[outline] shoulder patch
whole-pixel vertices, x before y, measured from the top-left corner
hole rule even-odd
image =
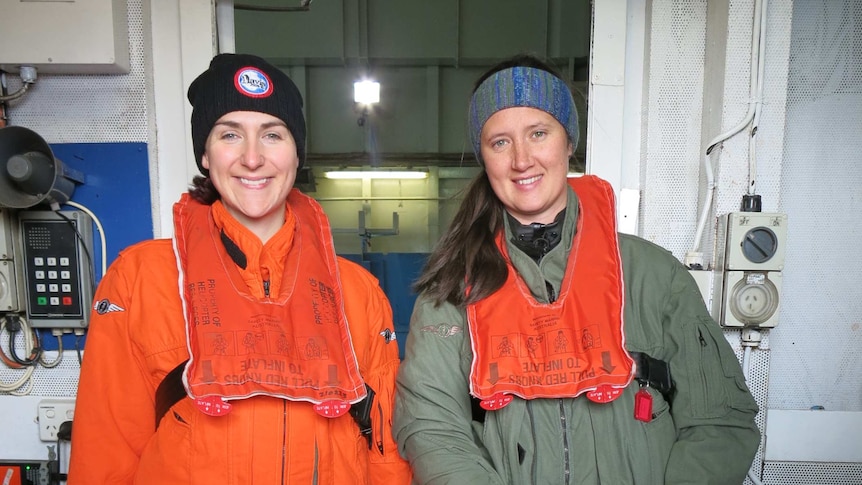
[[[125,309],[111,302],[107,299],[102,299],[94,304],[93,308],[98,314],[103,315],[110,312],[124,312]]]
[[[387,345],[391,342],[396,340],[396,335],[395,331],[388,328],[383,331],[379,333],[384,339]]]
[[[462,333],[462,328],[456,325],[452,325],[443,323],[436,325],[430,325],[422,327],[420,331],[425,332],[433,333],[439,336],[444,338],[456,335]]]

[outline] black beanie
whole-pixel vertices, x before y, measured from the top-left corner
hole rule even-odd
[[[300,168],[305,162],[306,126],[302,110],[303,100],[298,88],[284,72],[259,57],[245,54],[219,54],[212,59],[209,68],[194,80],[188,90],[188,99],[192,106],[191,127],[194,155],[201,174],[208,175],[208,171],[202,167],[202,157],[210,131],[221,116],[234,111],[253,111],[269,114],[283,120],[295,141]]]

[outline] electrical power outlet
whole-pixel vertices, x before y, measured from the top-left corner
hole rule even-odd
[[[41,441],[58,441],[57,434],[62,423],[73,420],[75,403],[74,398],[56,398],[54,399],[44,399],[39,402],[38,407],[38,414],[39,436]]]

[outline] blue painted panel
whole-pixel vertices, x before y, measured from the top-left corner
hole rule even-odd
[[[77,186],[70,200],[86,207],[96,215],[104,228],[106,238],[107,266],[115,259],[120,251],[133,244],[153,237],[153,233],[147,145],[143,143],[73,143],[50,145],[55,157],[68,167],[82,173],[84,177],[84,184]],[[98,230],[94,226],[94,272],[97,283],[101,278],[101,253]],[[50,331],[43,331],[41,341],[45,350],[57,350],[57,340],[50,335]],[[83,340],[77,342],[72,335],[63,336],[64,348],[70,349],[83,345]],[[66,206],[62,209],[76,210],[72,207]]]
[[[71,200],[87,207],[99,218],[105,230],[107,241],[108,264],[113,261],[121,250],[133,244],[153,237],[153,228],[150,191],[147,145],[143,143],[90,143],[86,144],[51,144],[53,154],[67,166],[85,174],[85,183],[77,187]],[[98,238],[98,234],[94,232],[94,238]]]
[[[409,323],[416,297],[412,290],[413,283],[419,276],[428,256],[426,253],[368,253],[364,255],[340,255],[346,258],[366,265],[378,280],[392,307],[394,324],[401,357],[403,358],[404,348],[409,327]]]

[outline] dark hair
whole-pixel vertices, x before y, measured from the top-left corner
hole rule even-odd
[[[220,194],[215,187],[210,177],[198,175],[193,178],[192,185],[189,191],[192,198],[198,202],[205,205],[210,205],[221,198]]]
[[[438,305],[446,301],[456,305],[471,303],[491,294],[505,282],[507,267],[494,241],[494,236],[503,226],[503,205],[494,193],[486,172],[482,171],[472,181],[462,203],[451,224],[434,249],[414,286],[416,292],[425,292]],[[465,284],[471,288],[469,296],[465,294]]]
[[[413,287],[416,292],[422,292],[438,305],[446,301],[458,306],[474,303],[492,294],[504,284],[507,276],[507,265],[495,241],[495,236],[504,226],[503,218],[505,210],[500,200],[492,189],[487,174],[484,170],[471,181],[464,199],[451,224],[435,247]],[[474,93],[481,83],[496,72],[514,67],[529,67],[544,70],[563,79],[549,64],[532,55],[521,54],[505,60],[493,66],[478,79],[473,88]]]

